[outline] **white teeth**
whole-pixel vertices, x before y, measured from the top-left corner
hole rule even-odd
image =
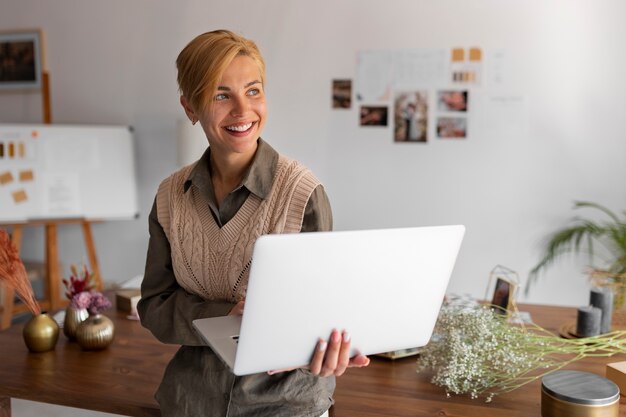
[[[252,123],[248,123],[248,124],[237,126],[227,126],[226,129],[228,130],[240,132],[243,132],[249,129],[252,125]]]

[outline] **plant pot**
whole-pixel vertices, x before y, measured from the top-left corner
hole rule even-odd
[[[90,316],[78,325],[76,333],[76,340],[81,347],[86,350],[98,350],[106,348],[112,343],[114,336],[114,323],[107,317],[101,314],[90,315]]]

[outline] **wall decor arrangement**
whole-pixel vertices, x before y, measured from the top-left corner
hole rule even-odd
[[[353,89],[356,100],[359,104],[359,127],[378,126],[389,127],[394,143],[428,143],[431,137],[438,139],[467,139],[469,135],[470,96],[470,89],[480,87],[483,79],[483,50],[477,47],[465,48],[456,47],[449,49],[366,50],[357,52],[356,76],[354,87],[351,79],[332,79],[332,109],[351,109]]]

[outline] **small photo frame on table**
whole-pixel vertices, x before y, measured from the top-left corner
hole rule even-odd
[[[0,92],[4,91],[19,90],[40,90],[42,87],[42,72],[44,68],[43,61],[43,46],[42,31],[35,29],[31,30],[0,31]]]
[[[490,302],[495,312],[503,315],[507,314],[514,309],[517,292],[519,285],[519,279],[517,273],[503,266],[497,265],[490,273],[489,281],[485,298],[485,301]]]

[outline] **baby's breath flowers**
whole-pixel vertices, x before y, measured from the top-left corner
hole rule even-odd
[[[626,331],[617,331],[598,336],[576,339],[564,339],[534,324],[522,326],[508,323],[505,315],[495,313],[489,306],[476,305],[472,307],[453,305],[443,305],[432,340],[421,352],[418,362],[418,372],[429,370],[435,371],[431,383],[444,387],[448,396],[455,394],[468,394],[474,399],[483,396],[489,403],[495,395],[511,391],[582,358],[590,356],[610,356],[617,353],[626,353]]]

